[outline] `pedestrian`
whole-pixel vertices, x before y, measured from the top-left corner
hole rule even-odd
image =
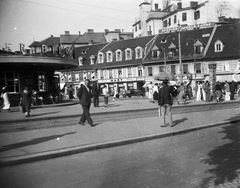
[[[182,82],[180,86],[178,89],[178,92],[177,99],[179,105],[181,101],[182,102],[185,104],[185,94],[184,85]]]
[[[220,102],[222,97],[222,89],[219,81],[218,80],[214,88],[216,100],[218,102]]]
[[[153,98],[153,86],[154,86],[151,81],[149,85],[148,84],[149,95],[148,93],[149,101],[149,102],[153,102],[154,101]]]
[[[81,86],[78,91],[77,96],[79,98],[81,106],[82,106],[83,111],[80,119],[79,124],[84,125],[85,121],[87,120],[89,125],[92,127],[94,126],[93,122],[90,115],[91,98],[92,96],[91,91],[90,82],[87,78],[84,83]]]
[[[153,103],[155,103],[155,101],[158,101],[158,94],[159,88],[158,90],[158,85],[156,82],[153,87]]]
[[[93,99],[94,107],[99,107],[99,98],[100,90],[99,86],[98,81],[97,81],[93,83],[92,90]]]
[[[169,123],[170,128],[172,125],[173,127],[172,116],[172,109],[173,99],[172,101],[173,90],[168,85],[168,80],[164,80],[163,82],[163,86],[159,91],[158,99],[158,103],[160,110],[161,113],[160,113],[163,119],[163,125],[160,127],[165,127],[167,126],[166,121],[166,115],[168,115]]]
[[[206,98],[206,102],[210,102],[210,85],[208,81],[209,80],[206,80],[204,89],[205,91]]]
[[[21,93],[20,102],[20,106],[22,106],[22,112],[25,113],[25,117],[30,117],[31,106],[32,96],[32,91],[26,86],[24,86],[24,88],[22,92]]]
[[[225,100],[226,101],[230,101],[230,87],[227,81],[225,81],[224,86]]]
[[[103,92],[104,100],[104,106],[107,107],[108,105],[108,98],[110,95],[109,96],[109,91],[106,85],[104,85],[102,92]]]
[[[236,89],[235,83],[233,80],[230,86],[230,100],[234,100],[234,96]]]
[[[7,86],[4,86],[2,89],[1,97],[3,100],[3,104],[1,108],[3,108],[3,110],[7,110],[7,112],[11,112],[10,107],[9,94]]]
[[[74,99],[74,90],[72,86],[73,85],[70,85],[68,90],[69,98],[70,100]]]
[[[197,84],[197,90],[196,101],[201,101],[201,100],[202,96],[201,98],[202,94],[202,85],[199,81]]]
[[[115,101],[115,99],[119,99],[118,90],[116,84],[114,87],[114,92],[113,101]]]

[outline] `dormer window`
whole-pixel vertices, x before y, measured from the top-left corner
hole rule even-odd
[[[78,65],[81,66],[83,65],[83,58],[80,56],[78,59]]]
[[[159,48],[155,45],[151,50],[152,52],[152,58],[158,58],[160,54]]]
[[[142,57],[142,51],[143,51],[141,47],[137,47],[135,50],[136,57],[134,58],[139,59],[143,58]]]
[[[176,47],[172,42],[171,44],[168,48],[169,50],[168,57],[175,57],[177,51]]]
[[[194,45],[194,51],[195,49],[194,53],[197,54],[201,54],[203,50],[203,44],[198,40],[197,40]]]
[[[95,64],[95,57],[96,56],[92,55],[90,57],[90,63],[91,65]]]
[[[115,52],[116,56],[116,61],[122,61],[122,51],[121,50],[118,50]]]
[[[98,55],[98,63],[103,63],[104,61],[104,56],[102,52],[101,51]]]
[[[132,50],[128,48],[128,49],[125,50],[125,59],[127,60],[131,60],[132,58]]]
[[[224,47],[222,42],[219,40],[218,39],[215,43],[215,52],[222,52],[223,51],[223,47]]]
[[[107,62],[112,62],[113,60],[113,53],[110,51],[108,51],[107,54]]]

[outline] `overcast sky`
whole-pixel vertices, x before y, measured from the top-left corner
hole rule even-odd
[[[125,31],[132,31],[132,26],[135,20],[139,15],[139,5],[145,0],[0,0],[0,47],[1,49],[5,47],[5,43],[11,43],[10,48],[14,51],[19,50],[19,44],[22,43],[27,47],[34,41],[40,41],[45,39],[52,35],[58,37],[66,31],[70,31],[70,34],[78,34],[79,30],[82,34],[89,29],[93,29],[97,32],[103,32],[105,28],[111,30],[118,29],[122,29]],[[235,2],[235,5],[240,5],[239,0],[228,0]]]

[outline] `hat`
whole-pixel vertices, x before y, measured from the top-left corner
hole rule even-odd
[[[169,81],[166,79],[164,81],[163,79],[163,84],[168,84]]]

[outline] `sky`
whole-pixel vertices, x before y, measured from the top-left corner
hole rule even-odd
[[[71,34],[85,33],[89,29],[94,29],[95,32],[102,32],[106,29],[112,30],[116,29],[120,29],[128,32],[132,32],[132,26],[137,18],[139,17],[139,5],[145,0],[0,0],[0,49],[5,48],[6,44],[10,47],[12,51],[20,51],[20,43],[24,44],[26,49],[34,41],[41,41],[51,36],[59,37],[67,31]],[[235,6],[239,6],[239,0],[228,0]]]

